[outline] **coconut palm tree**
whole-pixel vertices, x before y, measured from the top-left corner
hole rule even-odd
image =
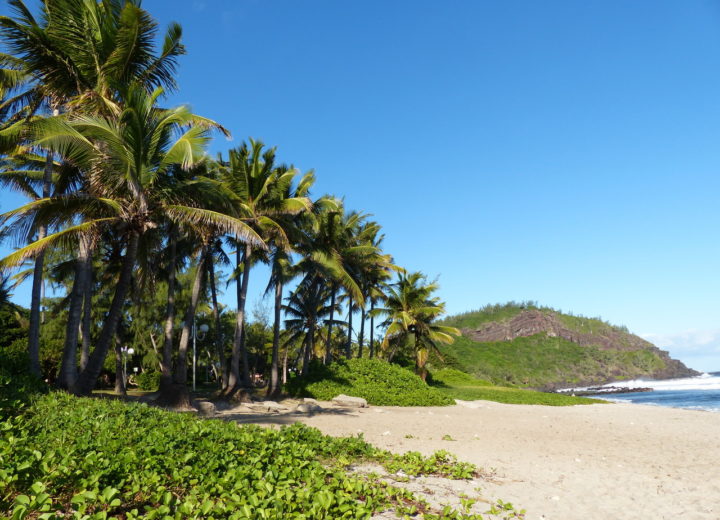
[[[386,327],[386,333],[381,347],[388,353],[390,358],[401,348],[411,348],[416,361],[416,372],[424,381],[427,375],[426,364],[431,350],[440,355],[437,343],[452,344],[455,336],[460,336],[460,331],[453,327],[438,325],[433,321],[444,313],[444,303],[432,295],[438,288],[437,282],[427,283],[425,276],[418,271],[407,274],[399,274],[398,282],[390,286],[383,309],[379,310],[388,316],[382,325]]]
[[[312,205],[308,197],[282,197],[294,177],[295,171],[275,166],[275,147],[265,150],[262,142],[249,139],[249,143],[243,143],[240,147],[229,151],[229,160],[226,164],[220,161],[219,177],[225,186],[234,194],[235,214],[245,222],[259,235],[278,243],[288,244],[287,236],[279,220],[282,215],[290,215],[309,210]],[[237,236],[234,244],[237,249],[237,308],[236,327],[227,386],[224,393],[232,395],[241,388],[250,386],[248,357],[243,338],[245,315],[245,307],[250,273],[253,262],[253,244]]]
[[[108,114],[120,114],[118,90],[134,81],[150,92],[154,87],[176,88],[174,74],[178,57],[185,52],[180,40],[182,32],[179,25],[171,24],[166,33],[160,53],[155,52],[154,36],[158,25],[137,3],[127,0],[82,1],[76,0],[46,0],[40,4],[40,15],[36,18],[22,0],[8,0],[13,16],[0,16],[0,40],[11,53],[0,53],[0,83],[13,93],[0,103],[0,113],[11,116],[13,136],[18,136],[17,127],[38,112],[56,115],[63,111]],[[44,253],[35,254],[28,347],[32,372],[39,376],[39,347],[40,301]],[[88,302],[87,291],[80,290],[87,277],[87,248],[83,248],[78,259],[79,289],[72,294],[71,305],[75,309],[81,296]],[[42,198],[50,197],[53,156],[47,153],[43,179]],[[37,229],[36,241],[44,240],[48,229],[41,224]],[[71,312],[69,321],[76,321],[79,313]],[[68,323],[68,330],[75,330],[77,323]]]
[[[213,198],[215,210],[206,209],[202,202],[217,191],[217,182],[194,178],[192,184],[180,183],[169,174],[177,164],[186,169],[205,159],[204,149],[212,123],[191,113],[187,107],[160,110],[156,104],[163,89],[156,89],[151,95],[140,85],[131,85],[124,97],[123,111],[117,116],[70,115],[47,119],[35,124],[36,144],[58,153],[87,173],[91,192],[39,199],[4,215],[5,219],[14,218],[16,227],[21,228],[29,220],[45,223],[61,230],[14,253],[5,259],[4,264],[16,264],[51,247],[75,242],[81,235],[96,235],[103,227],[113,227],[123,236],[125,253],[114,296],[86,369],[78,377],[76,392],[87,393],[91,391],[99,374],[118,325],[137,258],[141,237],[167,220],[183,225],[196,226],[211,224],[242,237],[250,243],[263,244],[261,238],[245,223],[231,215],[231,208],[216,205],[221,197]],[[82,217],[81,223],[76,223],[76,217]]]
[[[328,303],[329,297],[327,285],[319,277],[310,275],[304,278],[295,290],[287,299],[287,304],[282,307],[287,317],[285,321],[285,326],[290,335],[288,339],[289,343],[302,338],[302,350],[300,355],[302,360],[301,376],[307,374],[308,369],[315,352],[315,344],[318,334],[318,327],[331,313],[331,308]],[[336,324],[343,325],[339,320]]]

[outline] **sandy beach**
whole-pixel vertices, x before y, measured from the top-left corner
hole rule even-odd
[[[494,476],[472,483],[489,502],[500,498],[526,510],[527,520],[720,519],[720,413],[714,413],[626,404],[610,404],[568,407],[507,405],[483,400],[450,407],[419,408],[371,407],[362,409],[330,410],[312,415],[289,414],[265,415],[223,413],[239,423],[253,422],[273,426],[300,421],[335,436],[363,434],[366,441],[394,452],[417,451],[428,454],[438,450],[448,450],[463,460],[475,463]]]

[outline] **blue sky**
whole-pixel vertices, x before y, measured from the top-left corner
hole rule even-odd
[[[170,97],[172,103],[190,103],[196,112],[218,120],[233,131],[234,141],[215,140],[213,151],[225,150],[251,135],[277,147],[281,159],[318,174],[316,194],[331,193],[345,197],[348,207],[374,214],[386,233],[385,248],[402,265],[438,278],[450,314],[509,300],[528,300],[625,325],[700,370],[720,370],[720,214],[717,201],[720,190],[720,3],[703,1],[547,1],[366,1],[145,0],[143,5],[164,25],[173,20],[181,22],[188,51],[179,69],[180,91]],[[250,288],[257,295],[264,287],[264,273],[259,270]],[[18,199],[3,193],[2,207],[14,206]],[[20,290],[16,299],[22,303],[29,297]]]

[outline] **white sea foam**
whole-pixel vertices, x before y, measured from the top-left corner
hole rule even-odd
[[[640,379],[616,382],[603,386],[608,387],[637,388],[651,388],[658,391],[693,390],[720,390],[720,376],[708,374],[704,374],[695,377],[665,380]]]
[[[609,383],[600,387],[592,387],[594,390],[599,389],[598,393],[605,391],[609,391],[615,388],[651,388],[654,390],[662,391],[666,390],[670,391],[681,390],[720,390],[720,376],[705,373],[699,376],[688,378],[683,378],[663,380],[638,379]],[[590,387],[580,387],[582,388],[566,389],[562,392],[588,391]]]

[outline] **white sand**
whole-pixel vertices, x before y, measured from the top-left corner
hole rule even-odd
[[[495,469],[499,482],[478,481],[483,496],[489,500],[502,499],[527,510],[527,520],[720,519],[720,413],[703,412],[626,404],[610,404],[568,407],[513,405],[477,401],[464,406],[421,408],[375,407],[314,415],[234,416],[238,421],[274,425],[300,421],[331,435],[346,436],[362,432],[366,441],[394,452],[419,451],[426,454],[442,449],[453,452],[462,460],[472,462],[487,470]],[[454,441],[441,439],[446,435]]]

